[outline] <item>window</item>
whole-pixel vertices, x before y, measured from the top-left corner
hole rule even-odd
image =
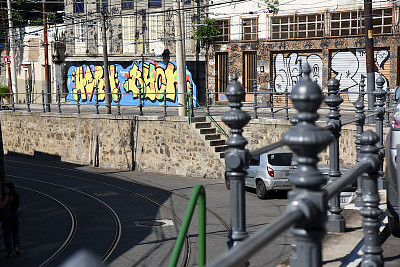
[[[260,156],[256,156],[256,157],[250,159],[249,165],[252,166],[259,166],[260,164]]]
[[[122,9],[133,9],[134,7],[134,0],[122,0]]]
[[[258,19],[256,18],[245,18],[247,19],[242,19],[242,40],[246,40],[255,41],[258,39]]]
[[[271,18],[272,36],[273,39],[303,38],[321,37],[324,36],[324,17],[322,13],[317,14],[311,14],[287,16],[276,16]]]
[[[84,11],[84,0],[75,0],[74,5],[74,12],[77,13],[83,13]]]
[[[324,23],[323,18],[323,14],[309,14],[305,15],[300,15],[296,16],[296,28],[294,32],[296,33],[296,37],[301,38],[322,37],[323,37],[323,27]]]
[[[79,19],[75,21],[75,54],[82,54],[86,52],[85,33],[85,20],[83,19]]]
[[[219,31],[220,31],[220,35],[216,40],[216,41],[227,42],[229,41],[229,37],[230,31],[229,33],[230,27],[229,20],[227,19],[223,20],[218,20],[216,21],[216,25]]]
[[[338,12],[330,13],[331,21],[331,36],[358,35],[362,34],[364,26],[363,15],[363,11],[355,10],[357,11]]]
[[[291,16],[281,16],[277,17],[273,17],[271,18],[272,32],[272,39],[283,39],[292,38],[293,36],[293,17]]]
[[[354,11],[350,11],[338,12],[330,13],[331,21],[331,36],[356,35],[360,35],[364,34],[365,30],[364,19],[364,12],[361,10],[356,10]],[[373,9],[373,34],[383,34],[392,32],[392,22],[393,24],[392,8],[383,8],[379,9]]]
[[[374,25],[373,29],[373,33],[376,34],[391,33],[392,31],[392,17],[393,19],[392,13],[392,9],[390,8],[387,8],[383,9],[373,10],[373,25]]]
[[[135,45],[136,35],[135,37],[136,31],[136,21],[137,21],[135,16],[127,16],[122,18],[122,22],[123,32],[122,30],[123,38],[123,49],[124,53],[135,53]]]
[[[273,154],[268,154],[268,161],[270,165],[277,166],[291,166],[292,160],[292,153],[277,153]]]
[[[148,2],[148,6],[149,8],[154,7],[161,7],[162,5],[162,0],[149,0]]]
[[[96,8],[97,12],[103,11],[101,9],[101,3],[104,11],[108,10],[108,0],[97,0],[96,3]]]

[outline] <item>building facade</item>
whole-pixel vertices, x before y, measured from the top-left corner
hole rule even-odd
[[[340,91],[349,92],[344,101],[355,102],[358,98],[359,86],[362,75],[366,76],[365,35],[363,1],[329,1],[323,2],[312,0],[306,2],[298,0],[285,3],[280,3],[278,12],[273,12],[264,1],[238,1],[231,5],[224,5],[221,0],[212,2],[221,5],[210,6],[210,16],[216,20],[222,34],[211,48],[208,66],[210,79],[208,84],[210,91],[214,93],[214,101],[221,101],[225,100],[223,93],[233,73],[236,73],[248,93],[245,100],[253,101],[254,80],[259,91],[290,92],[299,78],[302,64],[308,62],[312,70],[311,76],[324,90],[329,79],[335,77],[340,81]],[[398,53],[400,45],[399,34],[399,7],[396,3],[383,1],[373,5],[375,76],[379,73],[383,75],[385,79],[384,90],[388,85],[392,91],[399,83],[399,62]],[[269,97],[258,101],[268,101]]]
[[[81,94],[81,101],[93,102],[92,94],[97,88],[101,94],[104,81],[103,64],[103,43],[107,44],[111,91],[115,102],[114,93],[122,93],[121,104],[138,104],[139,92],[144,95],[142,99],[150,104],[160,104],[165,94],[170,104],[176,103],[176,78],[177,72],[175,19],[179,8],[182,28],[182,36],[186,60],[186,83],[188,89],[193,86],[198,101],[203,102],[202,96],[205,89],[205,65],[204,52],[196,49],[196,41],[193,37],[196,23],[204,10],[199,8],[199,3],[192,1],[180,1],[180,6],[172,0],[151,0],[145,1],[123,0],[104,0],[100,1],[74,0],[65,2],[65,24],[69,25],[66,32],[66,44],[67,88],[69,92],[76,92]],[[106,29],[106,42],[103,38],[103,28]],[[103,27],[103,18],[106,23]]]

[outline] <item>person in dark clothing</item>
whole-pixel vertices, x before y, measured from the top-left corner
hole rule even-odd
[[[12,251],[14,247],[16,255],[20,255],[21,253],[19,249],[20,245],[19,240],[19,214],[18,210],[20,205],[20,199],[18,194],[15,190],[14,184],[10,182],[4,185],[4,189],[5,195],[2,196],[1,206],[4,210],[9,209],[9,216],[2,221],[4,240],[7,252],[6,258],[12,258]]]

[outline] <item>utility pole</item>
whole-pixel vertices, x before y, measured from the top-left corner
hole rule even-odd
[[[48,56],[48,46],[47,25],[47,21],[46,11],[45,0],[42,0],[43,16],[43,32],[44,36],[43,43],[44,48],[45,72],[45,91],[46,95],[45,99],[46,107],[46,111],[49,112],[51,111],[50,105],[51,101],[50,87],[49,84],[49,77]]]
[[[6,29],[4,12],[3,5],[3,1],[1,1],[1,9],[3,21],[3,27],[5,35],[4,38],[6,54],[7,58],[8,57],[10,56],[8,44],[8,32]],[[12,88],[11,69],[10,64],[7,64],[8,75],[9,85],[9,90],[10,94],[9,98],[11,102],[12,95]]]
[[[185,91],[185,80],[186,68],[184,64],[184,54],[182,42],[182,31],[181,27],[180,6],[180,0],[175,0],[174,5],[174,9],[176,10],[175,23],[175,35],[176,55],[177,71],[178,93],[178,103],[179,107],[178,108],[179,116],[185,116],[186,112]]]
[[[200,84],[199,79],[199,63],[200,45],[200,39],[198,38],[196,38],[196,77],[196,82],[198,85]],[[202,0],[198,0],[196,1],[197,5],[197,23],[200,23],[200,1]],[[207,96],[206,96],[207,98],[209,97]]]
[[[105,89],[106,97],[105,95],[106,109],[106,114],[111,114],[111,92],[109,76],[108,55],[107,43],[106,32],[106,11],[104,8],[103,1],[101,0],[100,3],[101,16],[102,20],[101,19],[102,32],[103,52],[104,77],[105,85]]]
[[[10,42],[9,40],[10,47],[11,65],[10,63],[11,73],[11,79],[12,91],[14,96],[14,103],[18,103],[18,98],[16,82],[16,74],[15,53],[15,39],[14,41],[15,36],[14,31],[12,17],[11,0],[7,0],[8,16],[9,32],[8,36],[9,34]]]
[[[375,89],[374,57],[374,52],[373,29],[372,6],[372,0],[364,0],[364,11],[365,35],[366,57],[367,84],[368,102],[368,110],[372,111],[374,108],[375,96],[374,98],[373,92]],[[368,117],[368,123],[374,123],[374,117]]]

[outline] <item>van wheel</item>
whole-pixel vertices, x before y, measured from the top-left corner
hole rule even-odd
[[[256,192],[259,199],[265,199],[267,196],[267,192],[264,182],[262,180],[258,180],[256,186]]]
[[[399,217],[396,217],[388,216],[388,221],[389,227],[391,234],[395,237],[400,237],[400,232]]]

